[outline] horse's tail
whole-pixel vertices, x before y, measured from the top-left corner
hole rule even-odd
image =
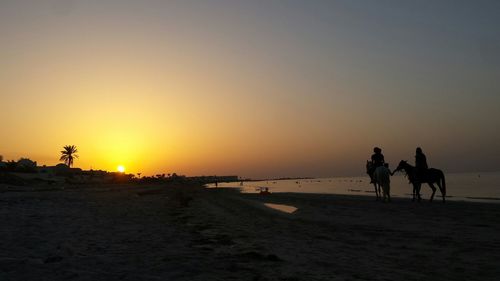
[[[442,184],[443,196],[446,196],[446,185],[445,176],[443,172],[441,171],[440,170],[440,175]]]

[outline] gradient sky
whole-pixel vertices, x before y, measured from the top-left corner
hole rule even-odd
[[[74,162],[76,167],[113,170],[122,163],[129,172],[148,174],[175,172],[190,175],[235,174],[246,177],[321,176],[361,175],[375,145],[381,147],[392,168],[401,159],[413,161],[416,146],[422,147],[430,165],[451,172],[500,170],[500,1],[371,0],[319,1],[223,1],[31,0],[0,0],[0,153],[6,160],[27,157],[47,165],[57,164],[62,145],[75,144],[81,157]]]

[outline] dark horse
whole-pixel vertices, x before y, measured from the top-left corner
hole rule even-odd
[[[445,202],[446,192],[446,186],[444,173],[438,169],[431,168],[426,171],[424,176],[422,179],[418,179],[416,175],[416,168],[413,166],[407,163],[407,161],[401,160],[398,166],[393,173],[397,171],[404,170],[408,177],[410,182],[413,186],[413,200],[415,200],[415,196],[417,196],[419,201],[421,200],[420,191],[422,183],[427,183],[432,190],[432,194],[430,198],[430,203],[433,200],[436,190],[434,183],[437,184],[441,192],[442,196],[443,203]]]

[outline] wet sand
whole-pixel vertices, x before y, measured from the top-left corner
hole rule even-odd
[[[91,187],[60,190],[21,188],[0,188],[0,280],[497,280],[500,276],[500,204],[457,202],[412,203],[409,199],[397,199],[389,204],[375,202],[373,197],[287,193],[270,195],[242,194],[230,189],[205,189],[197,187],[133,186],[132,185]],[[281,212],[267,207],[263,203],[292,205],[298,209],[292,213]]]

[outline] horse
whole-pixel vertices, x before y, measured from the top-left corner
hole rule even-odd
[[[442,195],[442,200],[445,204],[446,190],[446,186],[444,173],[440,169],[431,168],[426,171],[422,179],[418,179],[416,173],[416,167],[409,165],[407,161],[401,160],[399,164],[393,173],[398,172],[396,171],[404,170],[407,175],[410,182],[413,186],[413,201],[415,201],[415,197],[417,196],[419,202],[421,199],[420,191],[422,183],[427,183],[432,190],[432,194],[430,198],[430,202],[432,202],[436,191],[434,184],[437,184],[439,188]]]
[[[383,199],[382,197],[383,202],[391,202],[390,193],[390,179],[391,173],[387,166],[380,166],[375,169],[375,170],[373,174],[374,181],[378,183],[378,185],[382,187],[383,195]],[[380,189],[379,192],[380,194]]]
[[[368,160],[366,164],[366,173],[369,175],[373,185],[374,185],[376,197],[376,200],[379,200],[381,197],[382,192],[381,191],[381,187],[380,183],[377,182],[374,176],[374,170],[373,164],[372,162]]]

